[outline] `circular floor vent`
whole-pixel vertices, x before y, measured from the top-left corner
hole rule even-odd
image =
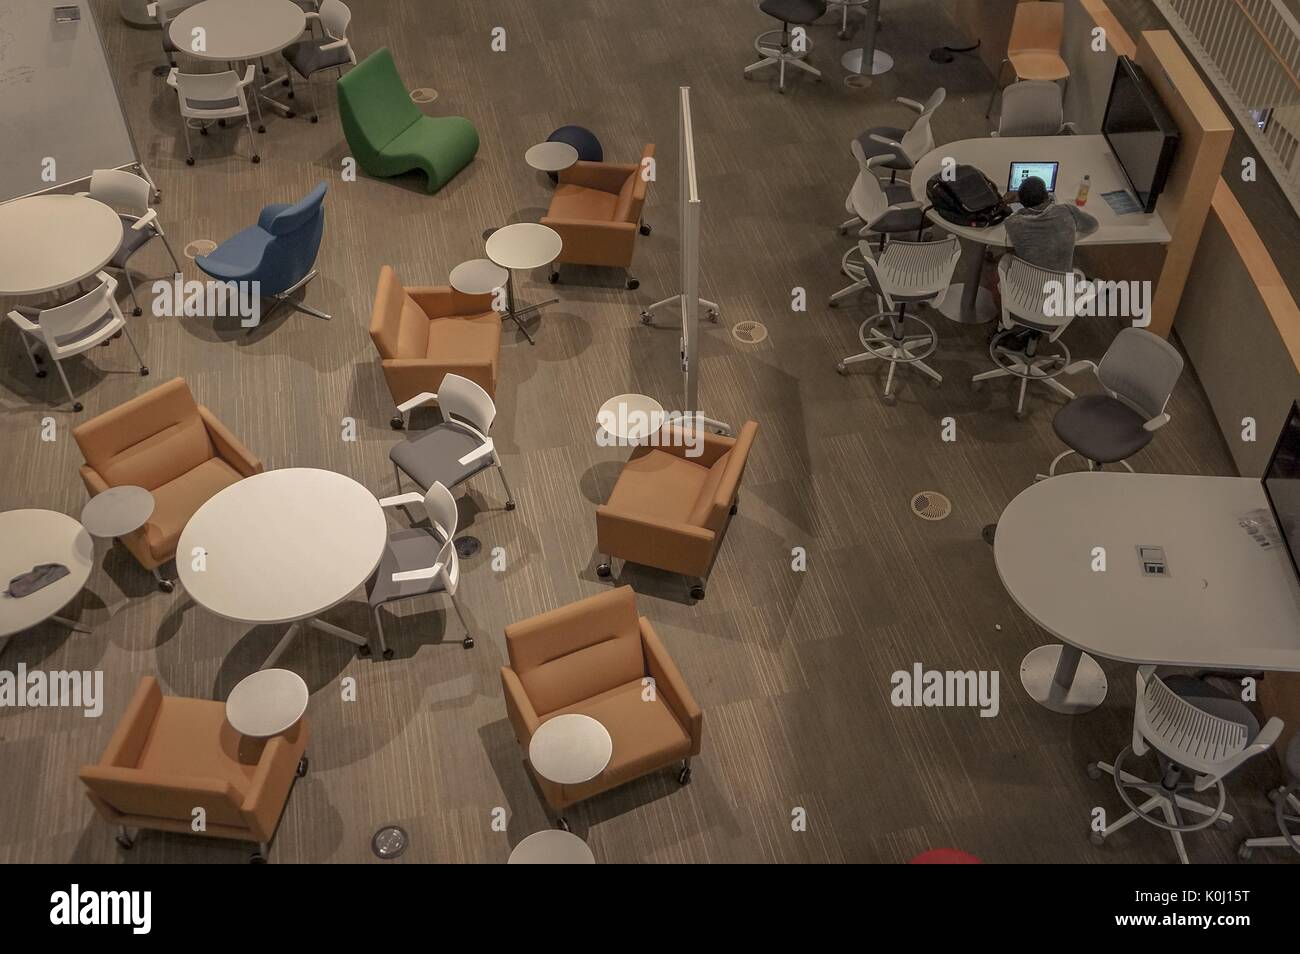
[[[470,535],[465,535],[455,539],[454,546],[458,557],[462,559],[467,559],[476,555],[481,550],[481,543],[479,539]]]
[[[435,89],[424,87],[426,88],[417,88],[411,91],[410,96],[411,100],[416,103],[429,103],[435,101],[438,97],[438,93]]]
[[[739,322],[732,326],[731,331],[733,338],[742,343],[749,344],[756,344],[766,339],[768,335],[766,327],[760,321],[746,320]]]
[[[946,519],[952,513],[952,505],[950,500],[940,493],[927,491],[916,494],[911,501],[912,512],[917,516],[925,520],[936,521]]]
[[[405,830],[397,826],[385,826],[377,831],[373,837],[371,845],[373,853],[378,857],[386,860],[398,857],[405,851],[409,844],[409,836]]]
[[[187,258],[193,259],[199,255],[207,255],[212,253],[216,249],[217,245],[214,241],[206,239],[200,239],[188,243],[184,248],[184,253]]]

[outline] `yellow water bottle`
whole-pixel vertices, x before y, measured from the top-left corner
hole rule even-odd
[[[1091,181],[1089,175],[1085,175],[1082,180],[1076,198],[1076,205],[1080,207],[1084,206],[1087,202],[1090,190]]]

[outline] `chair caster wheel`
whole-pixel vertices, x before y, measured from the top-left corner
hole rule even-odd
[[[643,324],[650,325],[653,323],[653,316],[648,312],[643,310],[640,314],[640,319]]]
[[[777,92],[781,95],[785,95],[787,90],[783,87],[779,87]]]
[[[929,385],[932,390],[936,390],[940,389],[942,385],[942,381],[938,380],[931,379]]]
[[[1230,822],[1224,818],[1215,819],[1214,826],[1215,829],[1221,831],[1227,831],[1231,826]]]
[[[359,658],[371,658],[372,654],[372,648],[368,645],[360,645],[356,651]]]
[[[134,845],[134,840],[119,833],[120,834],[115,835],[115,841],[122,850],[131,850]]]
[[[252,158],[252,163],[256,164],[260,163],[260,155],[254,155]]]
[[[185,161],[188,166],[192,166],[196,163],[193,157],[188,157]]]
[[[548,276],[549,283],[554,284],[558,284],[560,277],[558,271],[552,271]]]
[[[970,385],[972,391],[977,392],[981,391],[983,387],[983,382],[979,381],[972,381]]]
[[[505,509],[508,511],[513,511],[516,507],[516,502],[512,500],[508,500],[505,505]]]
[[[751,73],[745,72],[743,75],[743,79],[746,81],[752,81],[753,77]]]
[[[1103,774],[1097,763],[1094,762],[1087,764],[1086,771],[1089,778],[1095,780],[1100,778]]]
[[[249,859],[249,864],[266,864],[267,860],[263,854],[259,851],[252,854]]]
[[[733,503],[729,510],[729,514],[733,516],[738,513],[738,503]]]
[[[842,40],[849,40],[850,35],[847,31],[841,30],[836,32],[837,37]]]
[[[46,369],[42,368],[35,371],[35,376],[38,378],[42,378],[46,377],[48,373]]]
[[[846,366],[843,362],[839,362],[836,366],[836,372],[842,376],[846,376],[847,372]]]
[[[466,650],[473,648],[475,643],[473,638],[467,635],[462,641],[462,645]]]
[[[142,366],[140,369],[140,377],[149,376],[151,370],[146,366]]]
[[[390,660],[394,657],[394,650],[390,647],[386,647],[382,653],[382,657],[385,661]]]
[[[626,281],[626,286],[627,290],[635,290],[639,288],[639,280],[633,278]]]
[[[611,565],[608,563],[602,563],[597,566],[596,570],[598,577],[604,579],[610,577],[612,572]]]
[[[295,92],[291,90],[286,94],[286,98],[291,99],[295,99]],[[289,81],[285,80],[281,82],[281,86],[289,86]]]
[[[639,231],[641,235],[646,236],[650,235],[652,230],[649,225],[641,224]]]
[[[692,775],[691,768],[688,766],[681,769],[677,776],[677,780],[680,785],[687,785],[691,781]]]
[[[312,115],[314,116],[310,117],[310,121],[313,125],[314,124],[318,123],[318,116],[316,115]]]
[[[555,825],[556,828],[565,832],[571,832],[571,828],[566,818],[562,816],[557,819]]]
[[[174,581],[168,580],[162,580],[158,582],[159,591],[166,593],[172,593],[175,589],[175,585]]]
[[[892,394],[887,394],[882,397],[883,403],[891,407],[897,405],[897,397]]]
[[[1096,846],[1100,846],[1104,845],[1104,837],[1100,832],[1092,831],[1089,836],[1089,839],[1092,844]]]
[[[1017,421],[1021,421],[1025,420],[1027,416],[1027,412],[1022,410],[1017,410],[1014,415]]]
[[[257,132],[260,134],[264,134],[266,130],[264,125],[259,125],[257,128]]]
[[[832,299],[828,299],[827,307],[833,309],[838,308],[839,304],[837,300]]]
[[[296,117],[297,113],[292,110],[288,110],[285,114],[286,118],[292,119]]]
[[[696,584],[691,586],[690,593],[691,598],[697,600],[702,600],[705,596],[705,589],[703,585]]]
[[[80,412],[84,410],[84,405],[80,402],[75,402],[72,407],[73,412]]]
[[[139,306],[135,306],[132,312],[133,316],[138,317],[142,314],[142,308]]]
[[[390,420],[390,427],[395,430],[403,430],[405,425],[404,418],[400,415],[395,415]]]
[[[200,127],[200,135],[206,136],[208,135],[208,131],[206,126]]]
[[[719,322],[719,315],[718,311],[714,310],[709,310],[707,313],[709,320],[715,324]]]
[[[1245,843],[1243,842],[1239,847],[1237,851],[1237,855],[1240,860],[1245,861],[1249,860],[1253,855],[1253,848]]]
[[[305,777],[308,773],[310,764],[308,756],[304,754],[300,759],[295,773],[298,778]]]

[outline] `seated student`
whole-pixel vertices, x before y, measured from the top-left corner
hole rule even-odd
[[[1018,201],[1023,207],[1004,221],[1013,254],[1032,265],[1058,272],[1066,272],[1072,270],[1075,245],[1079,237],[1091,234],[1100,226],[1096,219],[1073,204],[1054,204],[1042,178],[1029,177],[1020,185],[1018,191],[1006,197],[1007,201]]]

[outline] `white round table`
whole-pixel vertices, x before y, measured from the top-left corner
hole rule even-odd
[[[525,153],[525,160],[529,166],[540,171],[549,173],[561,171],[570,167],[578,161],[579,155],[575,147],[567,143],[548,141],[531,146]]]
[[[304,680],[292,671],[272,668],[258,671],[241,680],[232,691],[226,702],[226,717],[231,726],[243,736],[255,738],[269,738],[284,733],[297,724],[305,712],[309,698],[308,688]]]
[[[509,274],[507,270],[487,259],[480,258],[461,263],[452,270],[449,277],[449,284],[456,290],[464,294],[475,295],[492,293],[506,284]]]
[[[81,512],[81,523],[91,535],[102,538],[116,538],[135,531],[145,524],[155,509],[155,500],[151,492],[141,487],[129,485],[111,487],[91,498]]]
[[[179,51],[203,60],[236,62],[253,60],[276,53],[297,40],[306,28],[305,11],[290,0],[205,0],[177,15],[170,23],[169,36]],[[194,49],[194,29],[203,29],[204,49]]]
[[[383,511],[371,490],[343,475],[319,469],[291,468],[271,471],[245,478],[226,488],[204,503],[183,529],[177,547],[179,577],[186,590],[199,605],[224,618],[254,624],[293,623],[266,663],[271,667],[298,632],[301,621],[360,646],[367,646],[367,639],[314,617],[346,599],[376,571],[387,541],[387,525]],[[195,551],[203,557],[196,568]]]
[[[5,250],[0,256],[0,294],[22,296],[44,293],[77,283],[99,271],[116,254],[123,237],[123,224],[117,213],[108,205],[87,197],[67,195],[43,195],[24,198],[0,204],[0,234],[5,237]]]
[[[537,832],[524,838],[512,851],[507,864],[595,864],[595,859],[588,845],[580,837],[559,829],[552,829]]]
[[[636,444],[662,428],[666,416],[664,408],[658,401],[644,394],[627,393],[611,398],[602,405],[597,414],[597,424],[607,434],[616,439],[619,444]]]
[[[514,269],[531,269],[552,263],[561,252],[563,245],[561,236],[549,227],[536,223],[515,223],[496,229],[486,241],[486,254],[492,262],[507,269],[507,314],[523,332],[530,343],[534,343],[532,337],[522,324],[521,316],[559,301],[555,298],[519,309],[515,305],[512,274]]]
[[[93,568],[94,550],[91,535],[72,517],[50,510],[29,509],[0,512],[0,591],[0,640],[52,619],[79,632],[89,632],[85,627],[55,615],[81,592]],[[68,575],[24,597],[7,596],[9,581],[44,563],[60,563],[69,569]]]
[[[543,777],[557,784],[572,785],[589,781],[604,771],[612,756],[612,740],[607,730],[598,720],[585,715],[572,713],[553,717],[542,724],[532,736],[529,746],[529,760],[535,771]]]

